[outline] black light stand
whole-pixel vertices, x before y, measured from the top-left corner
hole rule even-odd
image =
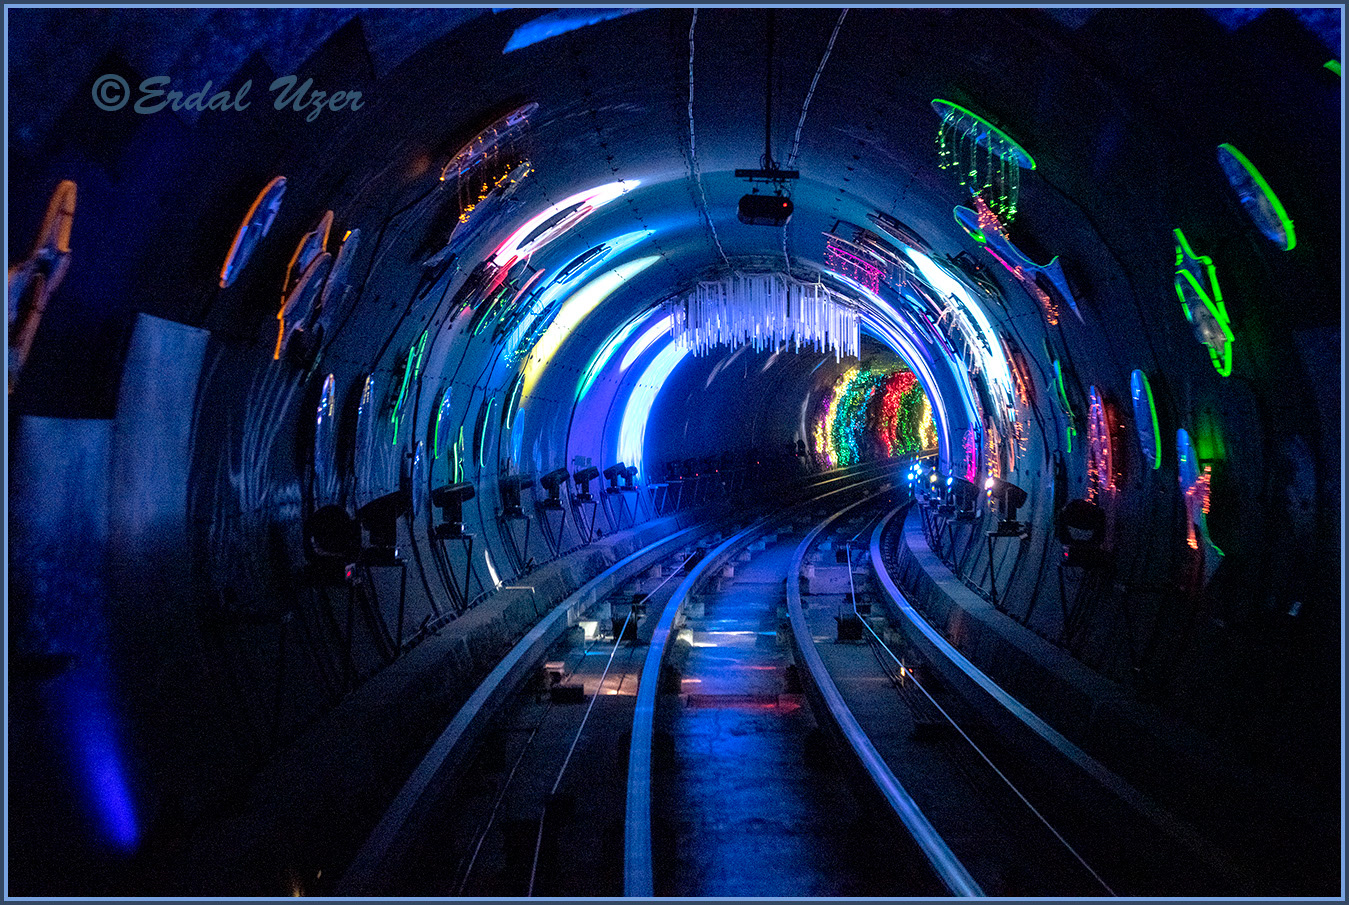
[[[473,483],[464,482],[456,484],[443,486],[431,492],[431,504],[442,511],[442,523],[433,528],[433,536],[440,545],[450,575],[449,588],[451,595],[458,595],[455,608],[462,613],[470,602],[470,579],[477,576],[472,563],[473,536],[464,530],[463,504],[474,497],[476,492]],[[448,545],[452,542],[458,544],[465,553],[465,565],[462,592],[455,577],[453,565],[448,552]]]
[[[531,571],[532,563],[528,558],[529,544],[532,520],[524,511],[522,501],[523,491],[532,487],[534,483],[532,476],[522,475],[507,475],[500,479],[499,486],[502,508],[498,516],[498,522],[501,533],[507,542],[506,547],[512,559],[512,564],[517,574],[524,574]],[[524,538],[522,546],[517,544],[514,522],[524,521]]]
[[[577,491],[572,497],[572,508],[584,545],[593,542],[599,503],[590,492],[590,482],[597,479],[600,473],[598,467],[591,465],[578,470],[572,475]],[[588,528],[582,510],[588,506],[591,514]]]
[[[997,580],[995,554],[995,540],[1002,538],[1018,538],[1023,541],[1006,584],[1010,587],[1021,560],[1021,552],[1024,548],[1024,541],[1030,537],[1030,525],[1016,521],[1017,510],[1026,504],[1028,495],[1025,490],[1000,478],[990,478],[985,482],[990,501],[996,501],[999,519],[995,530],[987,532],[991,594],[991,602],[997,607]]]
[[[560,555],[560,546],[565,528],[566,512],[560,497],[561,490],[569,478],[566,468],[559,468],[545,474],[540,478],[539,483],[547,492],[547,497],[536,504],[542,533],[553,557]],[[557,527],[553,527],[551,513],[557,513]]]

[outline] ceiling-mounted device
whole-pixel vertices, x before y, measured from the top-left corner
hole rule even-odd
[[[773,157],[771,149],[772,103],[772,67],[774,32],[774,11],[770,8],[767,12],[765,133],[765,149],[759,168],[735,169],[735,176],[752,182],[761,181],[775,186],[773,195],[759,194],[757,187],[741,198],[738,207],[738,220],[749,225],[785,226],[792,214],[794,207],[786,192],[786,181],[799,179],[799,171],[781,169]]]

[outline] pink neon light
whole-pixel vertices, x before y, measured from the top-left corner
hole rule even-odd
[[[855,254],[831,240],[826,240],[825,265],[831,269],[854,280],[874,293],[878,292],[881,273],[881,268]]]

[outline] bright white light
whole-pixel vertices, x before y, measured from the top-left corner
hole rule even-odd
[[[489,551],[484,548],[484,557],[487,569],[493,582],[494,588],[499,588],[501,585],[501,580],[496,571]]]
[[[981,368],[987,376],[1003,393],[1007,405],[1011,405],[1014,391],[1010,369],[1003,353],[1001,341],[982,308],[970,295],[963,284],[925,254],[915,249],[906,248],[905,252],[918,268],[923,279],[944,299],[954,296],[977,326],[982,342],[976,344],[973,350],[979,358]]]
[[[664,383],[676,366],[689,354],[689,350],[679,348],[676,343],[671,342],[654,359],[639,379],[633,390],[623,414],[619,438],[618,460],[636,466],[640,475],[645,473],[642,458],[647,420],[654,401]]]
[[[628,279],[660,260],[660,256],[647,256],[621,265],[597,277],[575,292],[562,306],[555,318],[535,345],[524,370],[522,396],[529,396],[543,371],[564,340],[583,319]]]
[[[655,323],[645,332],[638,339],[624,356],[620,364],[620,372],[624,372],[663,335],[669,333],[672,318],[666,316]]]
[[[499,268],[523,257],[527,257],[570,229],[591,213],[640,184],[637,179],[610,183],[586,190],[571,196],[551,206],[528,221],[518,229],[499,246],[490,260]],[[534,231],[551,218],[571,207],[577,207],[574,211],[524,245]]]

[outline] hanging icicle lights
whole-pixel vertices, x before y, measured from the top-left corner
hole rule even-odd
[[[847,466],[875,456],[889,457],[914,453],[937,446],[931,409],[921,387],[912,371],[853,367],[843,373],[830,393],[821,399],[813,432],[815,450],[824,468]]]
[[[974,113],[950,101],[934,98],[931,106],[942,119],[937,136],[939,164],[942,169],[955,168],[962,184],[973,194],[984,198],[989,207],[1004,224],[1010,224],[1017,210],[1021,168],[1035,170],[1035,163],[1028,153],[1002,131]]]
[[[837,361],[847,356],[858,357],[860,344],[860,311],[837,298],[819,283],[802,282],[781,274],[736,274],[726,279],[699,283],[687,299],[667,301],[664,306],[671,319],[671,332],[678,346],[700,356],[721,345],[734,349],[749,343],[758,351],[789,346],[793,352],[812,347],[817,353],[832,350]]]

